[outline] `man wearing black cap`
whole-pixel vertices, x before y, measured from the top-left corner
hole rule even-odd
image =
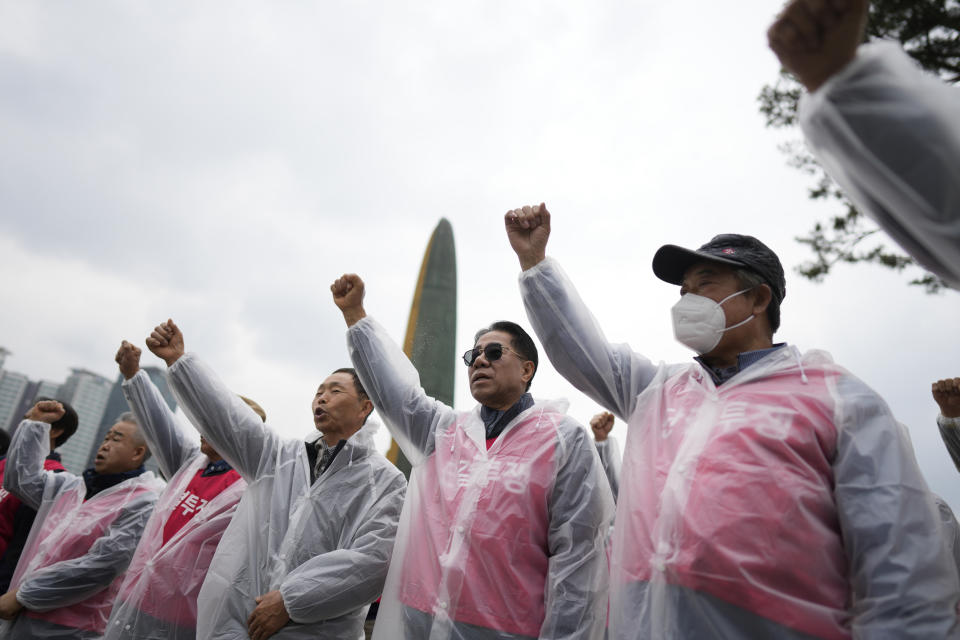
[[[545,255],[551,216],[543,204],[506,213],[507,234],[524,270],[519,282],[529,318],[553,365],[572,384],[629,424],[611,555],[610,638],[770,638],[787,639],[868,637],[931,638],[955,637],[959,581],[942,541],[938,513],[918,468],[907,436],[881,398],[825,354],[772,342],[785,292],[784,274],[776,254],[754,237],[729,234],[718,236],[695,251],[667,244],[658,251],[652,264],[657,277],[681,287],[681,300],[671,309],[676,338],[699,354],[693,363],[657,366],[625,345],[610,344],[556,262]]]

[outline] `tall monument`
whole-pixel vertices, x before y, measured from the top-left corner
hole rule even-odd
[[[412,303],[403,349],[419,373],[421,384],[428,395],[450,406],[454,405],[454,381],[456,365],[456,310],[457,288],[455,248],[452,227],[448,220],[443,218],[434,229],[424,255]],[[387,456],[409,478],[410,464],[394,441]]]

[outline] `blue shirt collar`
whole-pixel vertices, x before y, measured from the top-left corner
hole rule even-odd
[[[768,355],[786,346],[786,342],[775,344],[769,348],[750,351],[738,354],[737,359],[737,364],[731,367],[719,368],[710,367],[700,355],[694,359],[704,367],[718,386],[732,378],[738,373],[759,361]]]

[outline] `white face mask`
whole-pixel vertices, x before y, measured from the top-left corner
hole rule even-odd
[[[726,301],[749,290],[749,288],[734,293],[718,302],[706,297],[690,293],[684,294],[671,310],[675,336],[678,341],[701,355],[711,352],[720,341],[724,332],[742,326],[756,317],[752,314],[747,318],[727,328],[726,320],[722,305]]]

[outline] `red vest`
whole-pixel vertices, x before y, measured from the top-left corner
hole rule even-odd
[[[181,494],[173,510],[164,527],[163,532],[162,544],[165,544],[211,500],[236,481],[240,479],[240,475],[233,469],[223,473],[206,477],[202,476],[204,469],[199,469],[185,490]]]
[[[247,485],[234,470],[206,477],[202,476],[208,458],[201,455],[180,469],[171,479],[145,529],[138,548],[128,568],[112,614],[117,622],[133,620],[142,612],[156,619],[185,628],[195,627],[197,620],[197,597],[224,531],[231,520]]]

